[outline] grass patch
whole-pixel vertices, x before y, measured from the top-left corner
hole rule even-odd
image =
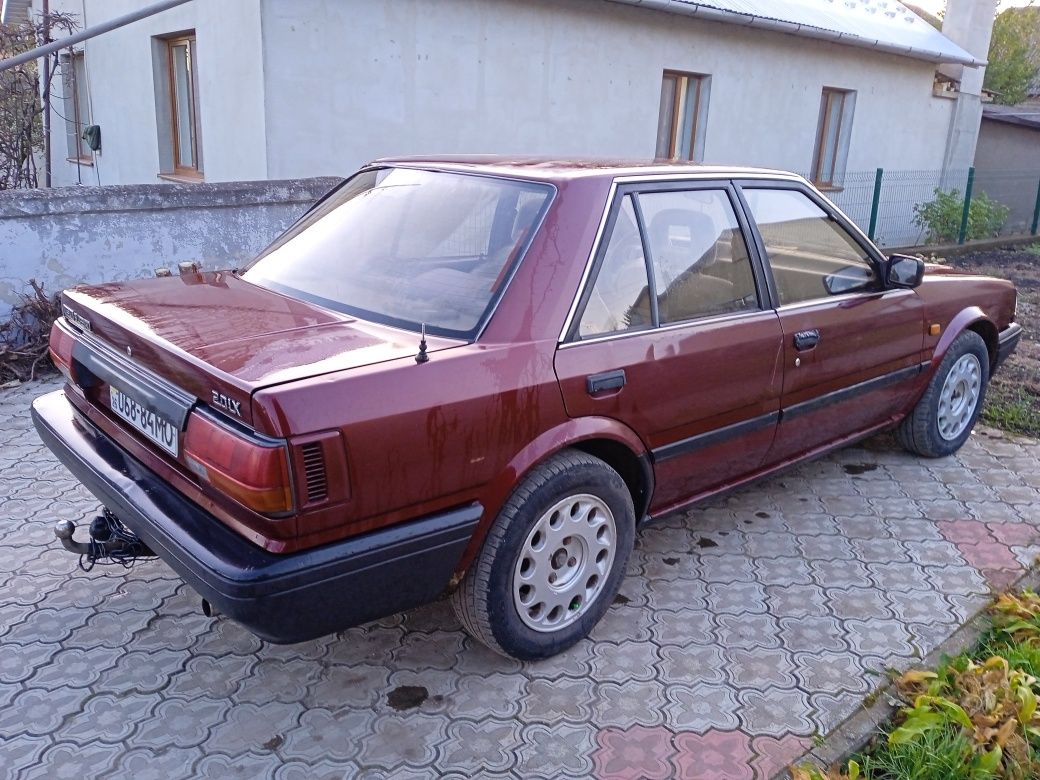
[[[1007,431],[1040,438],[1040,401],[1029,392],[1021,388],[1010,387],[1006,384],[994,382],[987,390],[987,397],[982,416],[984,422]]]
[[[1003,594],[990,609],[992,626],[972,651],[942,661],[935,671],[911,670],[895,680],[895,689],[904,705],[882,735],[875,738],[870,748],[840,768],[826,772],[808,764],[791,769],[795,780],[1024,780],[1040,775],[1040,596],[1027,590],[1021,594]]]
[[[1036,242],[1028,245],[1024,247],[1024,251],[1033,256],[1040,257],[1040,242]]]

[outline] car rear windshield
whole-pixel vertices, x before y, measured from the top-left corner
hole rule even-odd
[[[549,202],[553,191],[549,185],[476,175],[400,168],[382,168],[359,172],[266,249],[243,273],[245,280],[361,318],[418,331],[422,324],[434,335],[473,339],[495,303]]]

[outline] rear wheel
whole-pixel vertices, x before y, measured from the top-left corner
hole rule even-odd
[[[565,451],[540,464],[521,482],[494,521],[483,547],[451,600],[457,615],[468,632],[495,651],[524,660],[542,659],[560,652],[586,636],[603,615],[617,591],[633,545],[635,520],[631,496],[622,478],[603,461],[581,452]]]
[[[981,411],[989,378],[989,352],[983,339],[975,332],[965,331],[954,341],[931,380],[925,393],[909,415],[902,421],[896,433],[901,444],[910,451],[926,457],[943,457],[955,453],[967,440]]]

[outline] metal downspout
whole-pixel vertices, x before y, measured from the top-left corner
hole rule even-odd
[[[191,1],[192,0],[163,0],[138,10],[112,19],[51,43],[46,44],[0,62],[0,72],[48,55],[83,41]]]

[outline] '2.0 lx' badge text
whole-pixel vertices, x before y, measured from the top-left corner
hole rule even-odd
[[[238,416],[241,417],[241,406],[240,402],[231,398],[213,389],[212,394],[212,402],[214,406],[221,408]]]

